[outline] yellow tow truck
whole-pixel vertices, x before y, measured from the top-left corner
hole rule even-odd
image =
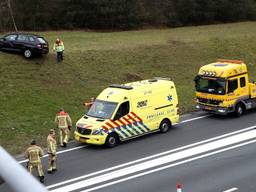
[[[249,78],[246,64],[242,61],[238,60],[228,60],[220,59],[216,62],[202,66],[199,71],[198,75],[194,79],[195,83],[196,93],[196,108],[213,113],[225,115],[229,113],[234,113],[238,117],[242,115],[246,110],[256,107],[256,84],[249,82]]]

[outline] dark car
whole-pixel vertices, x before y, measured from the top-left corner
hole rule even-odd
[[[42,37],[38,35],[31,34],[25,33],[10,33],[12,34],[8,34],[1,38],[0,39],[0,50],[7,51],[17,52],[21,52],[24,56],[26,58],[31,58],[33,55],[46,54],[49,52],[49,45],[47,41]]]

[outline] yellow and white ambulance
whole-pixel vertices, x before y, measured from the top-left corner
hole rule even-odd
[[[76,129],[74,133],[75,139],[80,142],[89,144],[102,145],[104,144],[109,147],[113,147],[121,141],[123,141],[134,138],[154,132],[159,131],[163,133],[167,132],[171,127],[171,126],[179,121],[178,106],[178,100],[175,86],[173,82],[166,78],[156,78],[152,79],[134,82],[120,85],[116,84],[111,85],[101,92],[89,110],[76,124]]]

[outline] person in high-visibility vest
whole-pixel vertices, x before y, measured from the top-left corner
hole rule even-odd
[[[85,102],[83,105],[87,107],[88,111],[89,110],[95,101],[95,99],[93,96],[90,100],[90,102]]]
[[[52,129],[51,129],[49,134],[47,138],[47,145],[48,161],[48,173],[52,173],[52,172],[57,170],[56,163],[57,153],[56,155],[57,147],[57,143],[55,137],[55,131]]]
[[[44,174],[40,158],[43,157],[44,154],[43,149],[36,145],[36,141],[34,140],[31,141],[31,146],[27,148],[27,150],[25,152],[25,158],[29,160],[28,163],[27,167],[30,173],[34,172],[33,171],[33,169],[37,169],[38,175],[41,183],[45,182],[44,181]]]
[[[64,44],[63,41],[62,41],[58,38],[57,38],[54,44],[53,48],[54,52],[55,50],[57,54],[57,63],[59,63],[59,62],[63,61]]]
[[[55,122],[58,129],[59,127],[60,140],[60,144],[62,147],[66,147],[68,142],[69,136],[69,132],[71,128],[72,124],[72,121],[68,113],[63,110],[65,109],[61,108],[57,114],[56,113]]]

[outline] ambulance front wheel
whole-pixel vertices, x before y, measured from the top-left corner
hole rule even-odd
[[[119,142],[118,137],[115,133],[112,133],[108,135],[105,142],[105,145],[110,148],[115,147],[118,143]]]
[[[161,123],[159,128],[161,133],[165,133],[169,131],[168,130],[172,127],[171,123],[168,119],[164,119]]]

